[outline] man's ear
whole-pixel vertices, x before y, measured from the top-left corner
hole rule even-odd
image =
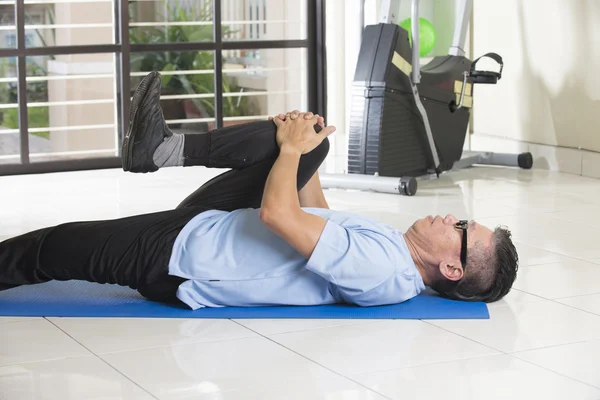
[[[452,261],[444,261],[439,264],[439,269],[442,276],[451,281],[459,281],[464,276],[464,272],[462,266],[460,262]]]

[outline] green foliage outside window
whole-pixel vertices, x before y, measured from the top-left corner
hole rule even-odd
[[[201,70],[214,70],[214,58],[212,52],[197,52],[162,51],[147,53],[131,53],[131,71],[156,71],[163,72]],[[206,25],[154,27],[135,27],[130,29],[130,43],[135,44],[164,43],[199,42],[213,41],[213,26],[212,23]],[[202,74],[178,75],[163,75],[163,92],[174,95],[189,94],[205,94],[214,93],[214,76],[212,72]],[[212,3],[196,9],[184,9],[176,2],[167,6],[166,22],[183,22],[198,21],[212,22]],[[232,97],[226,96],[223,100],[224,115],[229,116],[251,115],[251,105],[248,98],[244,96]],[[190,99],[195,107],[207,117],[215,117],[214,98],[208,98]],[[242,91],[234,79],[223,74],[223,93],[233,93]],[[222,26],[223,37],[234,32],[228,26]],[[131,5],[137,1],[130,1]]]

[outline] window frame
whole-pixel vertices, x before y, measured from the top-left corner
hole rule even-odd
[[[133,53],[159,51],[214,51],[215,107],[215,124],[217,128],[223,127],[223,75],[222,54],[224,50],[281,49],[307,49],[307,87],[308,109],[326,117],[325,15],[325,0],[307,0],[306,39],[294,40],[262,40],[224,41],[221,32],[221,0],[213,0],[213,41],[203,42],[131,44],[129,40],[129,25],[130,21],[128,0],[114,0],[114,25],[115,44],[105,44],[78,46],[27,47],[25,28],[25,0],[15,0],[15,20],[17,44],[16,48],[0,48],[0,58],[14,58],[16,62],[19,116],[20,163],[8,164],[0,164],[0,175],[11,175],[112,168],[121,167],[120,157],[87,158],[38,162],[31,162],[29,147],[27,100],[26,61],[28,57],[99,53],[113,53],[116,57],[116,73],[115,80],[117,117],[118,147],[119,152],[124,134],[128,127],[129,99],[126,94],[131,92],[130,80],[131,66],[130,60]]]

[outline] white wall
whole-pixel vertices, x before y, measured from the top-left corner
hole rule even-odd
[[[342,172],[346,170],[347,150],[347,127],[349,115],[347,97],[351,86],[360,45],[361,27],[359,11],[359,0],[328,0],[326,4],[326,14],[327,82],[327,124],[335,125],[337,129],[336,133],[330,137],[331,147],[330,154],[325,164],[326,172]]]
[[[475,133],[503,138],[522,143],[533,143],[547,146],[529,145],[528,149],[543,158],[555,152],[549,145],[600,152],[600,36],[600,0],[505,0],[501,2],[489,0],[474,0],[474,54],[478,55],[492,50],[502,55],[506,64],[503,77],[498,85],[488,87],[481,85],[476,88],[473,123]],[[585,153],[579,156],[571,151],[570,155],[574,170],[565,172],[578,172],[577,160],[584,164]],[[541,159],[541,165],[565,171],[565,166],[548,159]]]

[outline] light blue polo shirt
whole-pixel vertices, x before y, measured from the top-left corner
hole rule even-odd
[[[312,255],[308,260],[286,242],[271,231],[260,221],[258,209],[242,209],[231,212],[213,210],[201,213],[188,222],[176,239],[170,260],[169,274],[188,279],[178,287],[177,297],[192,308],[234,306],[313,305],[347,303],[369,306],[400,303],[417,295],[425,289],[422,279],[412,259],[402,233],[387,225],[364,217],[345,212],[315,208],[303,208],[306,212],[323,217],[327,223]]]

